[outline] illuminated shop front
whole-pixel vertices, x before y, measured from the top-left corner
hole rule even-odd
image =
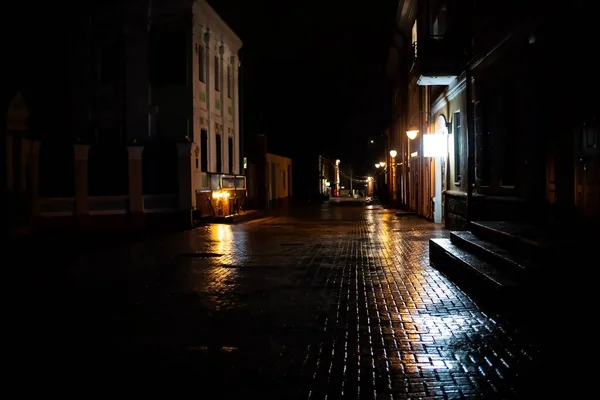
[[[228,216],[238,214],[245,209],[246,197],[246,177],[239,175],[210,174],[210,189],[196,190],[196,207],[201,216]]]

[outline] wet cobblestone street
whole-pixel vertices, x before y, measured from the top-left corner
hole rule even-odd
[[[399,216],[378,206],[341,206],[327,205],[237,225],[211,225],[110,251],[76,257],[66,275],[68,285],[56,289],[62,295],[60,302],[41,305],[39,326],[57,333],[31,343],[35,354],[46,354],[30,374],[66,367],[73,386],[89,379],[106,387],[121,382],[143,382],[144,386],[173,381],[195,388],[203,399],[275,398],[298,399],[517,398],[525,388],[524,376],[535,373],[537,351],[505,324],[483,312],[476,303],[428,263],[428,238],[448,236],[440,226],[412,216]]]

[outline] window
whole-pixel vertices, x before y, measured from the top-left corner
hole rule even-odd
[[[233,143],[233,139],[232,137],[228,137],[228,171],[230,174],[233,173],[233,164],[234,158]]]
[[[202,128],[201,133],[201,171],[206,172],[207,172],[208,168],[208,135],[206,130]]]
[[[198,78],[200,82],[205,82],[205,50],[203,45],[202,44],[198,44]]]
[[[151,137],[156,137],[157,135],[158,130],[157,123],[157,114],[154,112],[152,112],[148,114],[148,136]]]
[[[415,19],[415,21],[412,28],[412,34],[411,39],[412,39],[411,43],[414,45],[417,41],[417,22]]]
[[[286,187],[286,172],[284,171],[282,171],[282,176],[283,188],[285,191]]]
[[[417,32],[417,22],[415,19],[415,21],[412,28],[411,43],[412,47],[413,57],[417,58],[417,41],[418,37]]]
[[[231,98],[232,76],[231,71],[231,67],[229,66],[227,66],[227,92],[228,98]]]
[[[478,148],[478,159],[476,162],[475,172],[476,178],[481,186],[489,186],[491,182],[491,169],[490,148],[491,140],[489,126],[488,99],[473,101],[474,124],[476,143],[479,141]]]
[[[518,126],[517,122],[516,107],[514,99],[518,98],[518,92],[516,86],[512,81],[507,79],[503,84],[502,115],[502,120],[503,128],[502,130],[504,147],[503,152],[503,165],[501,179],[501,186],[515,186],[517,175],[516,165],[517,156],[517,149],[519,145],[517,138],[517,132]]]
[[[432,36],[435,38],[439,38],[443,37],[446,32],[446,8],[442,7],[439,11],[433,23],[432,28]]]
[[[460,111],[454,113],[453,123],[454,149],[454,179],[456,183],[460,182],[461,178],[460,169],[461,171],[461,161],[462,141],[461,124],[460,115]]]
[[[221,173],[222,171],[222,150],[221,135],[217,133],[216,138],[216,172]]]
[[[214,58],[214,69],[215,85],[215,89],[216,91],[220,91],[220,71],[219,58],[220,57],[216,56]]]

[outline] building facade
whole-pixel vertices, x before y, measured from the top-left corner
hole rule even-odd
[[[287,157],[270,153],[267,150],[267,139],[265,134],[255,136],[254,147],[248,162],[248,170],[247,177],[248,181],[247,198],[247,208],[252,209],[287,208],[292,198],[292,180],[293,176],[292,165],[292,159]]]
[[[30,59],[24,58],[3,98],[8,99],[6,124],[4,128],[7,157],[6,170],[9,204],[8,215],[16,216],[11,223],[16,230],[36,224],[47,225],[91,222],[95,226],[99,219],[118,219],[130,221],[162,219],[190,224],[193,210],[208,212],[208,203],[229,198],[233,210],[238,208],[237,199],[245,195],[245,181],[240,167],[239,86],[238,78],[240,65],[237,54],[242,45],[241,41],[206,2],[198,0],[156,1],[90,2],[75,8],[68,19],[57,24],[59,29],[39,25],[32,28],[50,32],[56,45],[53,49],[55,57],[47,57],[46,67],[55,79],[40,79]]]
[[[327,199],[334,196],[336,192],[337,180],[336,175],[337,169],[335,163],[335,161],[321,155],[318,155],[318,169],[319,173],[318,180],[319,194],[323,199]]]
[[[269,208],[286,208],[289,206],[292,195],[292,159],[287,157],[270,153],[267,153],[267,168],[269,172],[269,177],[267,186],[269,203]]]
[[[193,128],[193,152],[194,156],[192,180],[193,184],[192,191],[195,195],[192,201],[192,208],[199,210],[201,215],[210,215],[216,204],[210,204],[225,198],[231,203],[230,214],[243,205],[246,192],[246,182],[241,166],[239,102],[239,71],[240,63],[238,53],[242,45],[241,41],[227,25],[205,1],[195,1],[193,7],[193,30],[192,69],[194,76],[192,80]]]
[[[390,144],[401,154],[398,166],[401,170],[398,196],[403,204],[422,215],[451,228],[464,228],[470,220],[515,220],[536,224],[557,222],[597,221],[600,211],[598,134],[598,103],[593,97],[599,86],[595,81],[585,86],[567,79],[567,71],[574,68],[581,74],[592,74],[589,56],[593,43],[590,2],[578,1],[567,9],[544,7],[541,1],[511,2],[475,2],[463,0],[403,0],[398,3],[395,34],[388,61],[388,74],[394,111],[390,123]],[[552,29],[567,20],[576,22],[568,38]],[[556,55],[561,48],[573,51],[580,56],[576,62]]]

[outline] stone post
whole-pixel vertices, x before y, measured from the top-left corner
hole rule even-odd
[[[181,221],[185,227],[189,227],[193,226],[192,213],[193,198],[194,194],[192,188],[192,151],[193,143],[189,143],[177,143],[177,165],[178,187],[178,213],[181,217]]]
[[[129,190],[129,210],[131,213],[140,214],[144,212],[143,197],[143,169],[142,162],[143,146],[127,146],[128,154],[128,167]]]
[[[88,163],[89,145],[77,144],[74,147],[74,175],[75,183],[74,181],[75,195],[75,209],[74,211],[76,216],[86,215],[89,214],[88,176]]]

